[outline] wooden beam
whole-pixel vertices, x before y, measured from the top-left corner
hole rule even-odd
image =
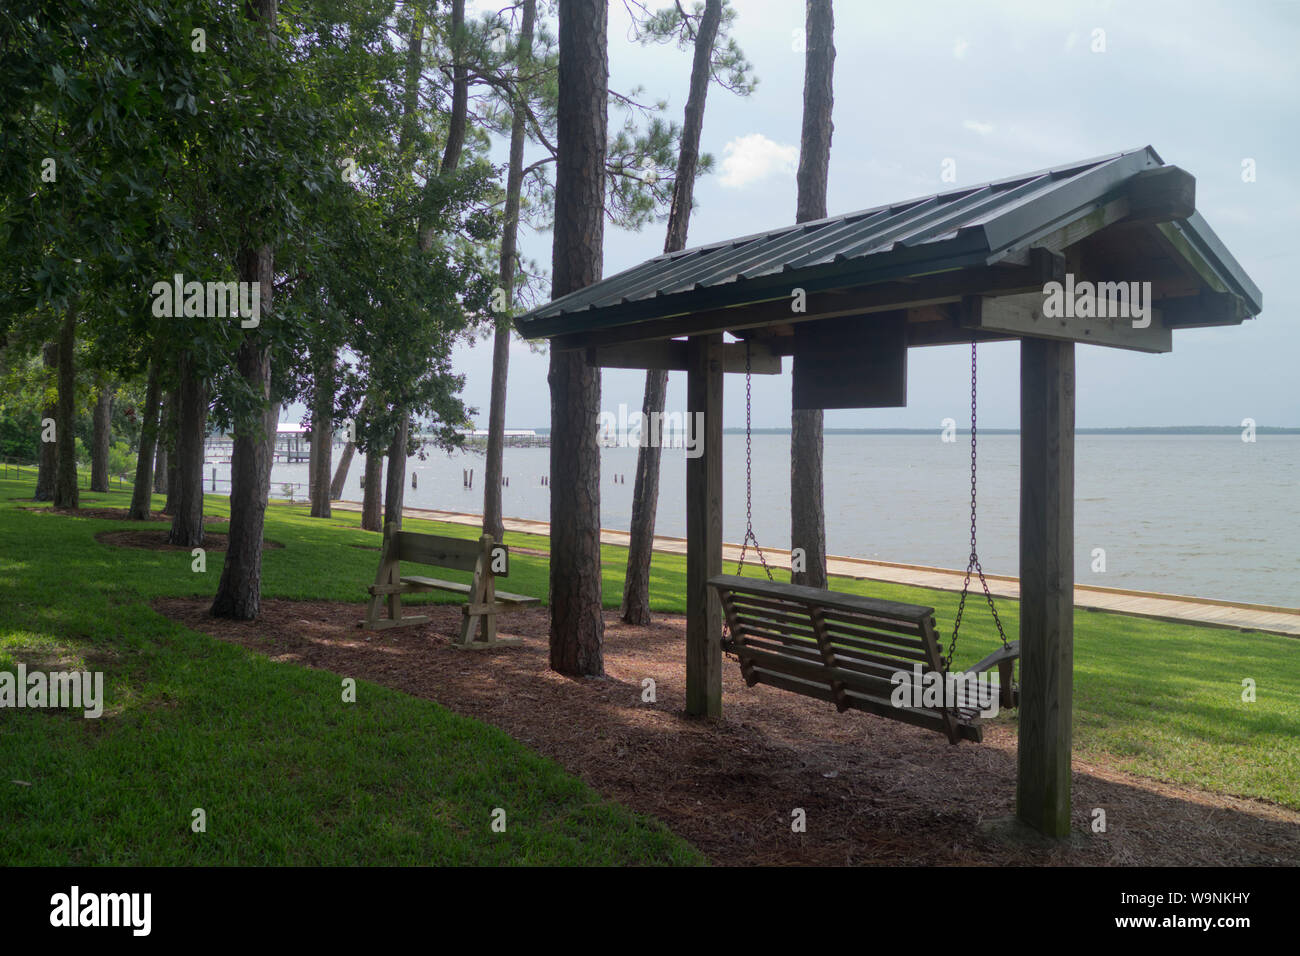
[[[953,270],[907,280],[882,282],[846,291],[809,291],[800,301],[793,296],[793,288],[779,298],[744,305],[622,325],[596,331],[559,335],[551,339],[552,349],[565,350],[613,345],[628,342],[677,338],[879,312],[961,301],[964,296],[979,294],[1008,294],[1041,290],[1046,282],[1064,277],[1064,260],[1046,250],[1029,250],[1030,265],[984,266]],[[800,304],[805,311],[793,311]]]
[[[1187,219],[1195,213],[1196,186],[1194,176],[1175,166],[1165,166],[1145,170],[1135,175],[1127,184],[1125,192],[1130,206],[1128,220],[1132,222],[1160,223]]]
[[[793,394],[792,408],[800,409],[904,407],[907,396],[906,312],[894,312],[875,320],[835,319],[797,325],[794,329]]]
[[[1020,592],[1021,697],[1019,710],[1017,816],[1029,826],[1049,836],[1064,837],[1070,830],[1073,622],[1075,363],[1073,342],[1028,338],[1021,341]]]
[[[670,339],[654,341],[633,342],[587,349],[587,363],[601,367],[637,369],[664,369],[672,371],[684,371],[688,369],[688,341]],[[773,352],[763,342],[753,341],[749,349],[752,374],[779,375],[782,371],[781,357]],[[723,343],[722,350],[723,371],[727,373],[744,373],[746,369],[745,343]]]
[[[961,302],[906,309],[902,314],[906,315],[905,333],[907,348],[959,344],[969,344],[973,337],[979,341],[1002,341],[1018,338],[1014,335],[974,330],[961,325]],[[775,356],[793,356],[795,349],[794,325],[768,327],[750,332],[753,341],[761,341]],[[869,320],[879,317],[882,313],[873,313]]]
[[[969,344],[973,338],[979,341],[1004,341],[1018,337],[1007,333],[998,333],[975,329],[963,325],[961,319],[961,304],[935,307],[944,311],[937,315],[929,311],[908,310],[908,323],[905,328],[907,348],[959,344]]]
[[[783,369],[781,356],[768,348],[762,341],[749,342],[750,347],[748,357],[751,374],[778,375],[782,373]],[[728,373],[745,373],[747,361],[745,342],[723,343],[722,350],[723,372]]]
[[[604,368],[648,369],[687,370],[687,342],[668,339],[659,341],[630,343],[587,349],[587,362],[594,366]]]
[[[687,414],[702,416],[702,454],[686,461],[687,551],[686,594],[686,714],[714,717],[721,715],[721,663],[722,611],[719,596],[706,582],[722,571],[722,403],[723,399],[722,336],[718,334],[690,338],[688,347]]]
[[[1197,295],[1158,300],[1157,304],[1166,325],[1172,328],[1196,328],[1240,324],[1247,318],[1244,303],[1232,293],[1204,291]]]
[[[961,323],[965,328],[1023,338],[1037,338],[1093,344],[1152,353],[1170,352],[1172,348],[1172,335],[1159,310],[1152,307],[1149,327],[1135,328],[1132,319],[1113,319],[1058,317],[1047,318],[1043,312],[1044,295],[1041,290],[1037,293],[996,297],[970,297],[962,302]]]

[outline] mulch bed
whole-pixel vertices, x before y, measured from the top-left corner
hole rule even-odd
[[[684,712],[684,618],[661,616],[649,627],[631,627],[606,614],[604,678],[567,678],[548,670],[548,610],[541,608],[500,618],[500,633],[524,638],[524,645],[487,652],[457,650],[447,643],[461,622],[458,606],[430,607],[434,620],[423,626],[373,632],[357,629],[363,605],[320,602],[263,601],[261,619],[246,624],[210,618],[206,599],[158,599],[157,611],[196,630],[280,660],[361,678],[425,698],[498,727],[557,762],[614,801],[661,820],[719,864],[910,864],[1271,865],[1300,863],[1300,814],[1264,802],[1228,797],[1148,780],[1076,760],[1073,784],[1076,840],[1052,847],[990,834],[981,825],[1013,813],[1016,769],[1015,733],[1010,727],[990,725],[985,744],[950,746],[944,737],[863,713],[837,714],[832,706],[773,689],[745,686],[733,661],[724,662],[724,718],[716,720],[687,719]],[[1093,807],[1106,810],[1108,833],[1090,833]],[[807,833],[791,833],[793,809],[806,810]],[[657,703],[641,702],[644,678],[656,681]]]
[[[192,551],[192,546],[175,545],[168,542],[166,532],[143,530],[102,531],[94,536],[96,541],[113,546],[158,551]],[[228,534],[206,531],[201,547],[206,551],[222,552],[228,549]],[[282,549],[284,544],[264,538],[263,547],[271,550]]]
[[[129,509],[112,507],[95,508],[57,509],[49,507],[21,507],[17,510],[23,510],[28,512],[93,519],[124,520],[134,520],[129,518]],[[172,522],[172,517],[153,510],[146,520],[152,522]],[[206,515],[203,519],[204,523],[223,523],[229,521],[227,517],[216,515]]]

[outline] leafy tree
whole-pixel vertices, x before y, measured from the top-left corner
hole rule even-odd
[[[499,285],[505,308],[494,308],[492,380],[485,468],[483,530],[499,542],[504,538],[502,498],[506,389],[509,363],[510,323],[516,280],[517,243],[524,174],[523,160],[527,136],[527,113],[523,102],[513,102],[511,109],[510,144],[498,271]],[[533,48],[537,11],[536,0],[525,0],[515,50],[515,73],[517,78],[525,75],[533,66]],[[512,96],[523,96],[522,85],[517,82]]]
[[[693,49],[692,69],[664,251],[669,254],[685,248],[697,174],[710,170],[711,158],[699,151],[708,87],[714,81],[740,95],[748,95],[756,84],[751,67],[736,42],[725,34],[735,19],[734,10],[722,0],[708,0],[688,14],[680,4],[647,16],[637,35],[644,42],[676,42],[680,47]],[[649,624],[649,581],[662,453],[659,428],[649,428],[638,450],[627,563],[621,612],[623,621],[640,625]],[[645,422],[659,424],[664,409],[668,379],[668,370],[647,370],[642,412]]]
[[[74,434],[77,341],[96,319],[95,335],[128,342],[133,331],[128,304],[140,260],[151,248],[164,202],[152,182],[166,169],[170,144],[181,140],[197,86],[188,37],[177,27],[191,12],[214,13],[215,3],[105,4],[89,1],[16,0],[0,12],[0,67],[7,79],[0,96],[0,236],[10,260],[0,283],[0,341],[30,348],[57,342],[59,397],[55,407],[61,464],[53,496],[61,505],[76,505]]]
[[[479,124],[494,130],[509,129],[510,147],[498,269],[499,285],[490,328],[493,339],[493,367],[484,486],[484,530],[499,540],[503,533],[501,494],[510,331],[509,319],[519,301],[536,299],[540,277],[524,268],[517,254],[518,229],[523,222],[535,228],[550,228],[555,193],[546,173],[556,159],[556,48],[546,22],[538,23],[535,2],[524,3],[514,44],[505,41],[513,32],[501,14],[485,16],[479,32],[478,64],[472,78],[497,95],[486,97]],[[609,97],[624,112],[621,126],[609,137],[605,161],[606,184],[605,209],[608,220],[625,228],[638,229],[664,215],[673,196],[675,160],[681,130],[660,118],[667,105],[641,103],[641,89],[626,94],[610,90]],[[544,156],[524,167],[524,150],[528,139],[544,148]]]

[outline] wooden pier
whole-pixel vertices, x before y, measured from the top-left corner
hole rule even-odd
[[[282,433],[277,436],[273,459],[277,463],[304,463],[310,461],[310,439],[308,433]],[[233,450],[233,438],[229,436],[212,436],[204,441],[204,458],[206,464],[231,464]]]
[[[512,434],[508,432],[503,439],[504,447],[521,448],[547,448],[551,445],[549,435],[529,434]],[[482,435],[474,434],[464,436],[464,443],[466,448],[485,449],[487,445],[487,437]]]

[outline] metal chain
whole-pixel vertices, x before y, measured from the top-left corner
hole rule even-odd
[[[971,341],[971,441],[970,552],[952,635],[947,655],[943,660],[945,672],[952,664],[973,571],[977,574],[1000,638],[1004,647],[1009,646],[977,553],[977,342]]]
[[[742,550],[736,569],[736,575],[741,575],[749,545],[753,541],[755,552],[769,580],[774,581],[772,572],[766,561],[752,528],[752,430],[751,425],[752,407],[751,355],[750,342],[746,339],[745,344],[746,366],[746,512],[747,525],[745,536],[742,542]]]

